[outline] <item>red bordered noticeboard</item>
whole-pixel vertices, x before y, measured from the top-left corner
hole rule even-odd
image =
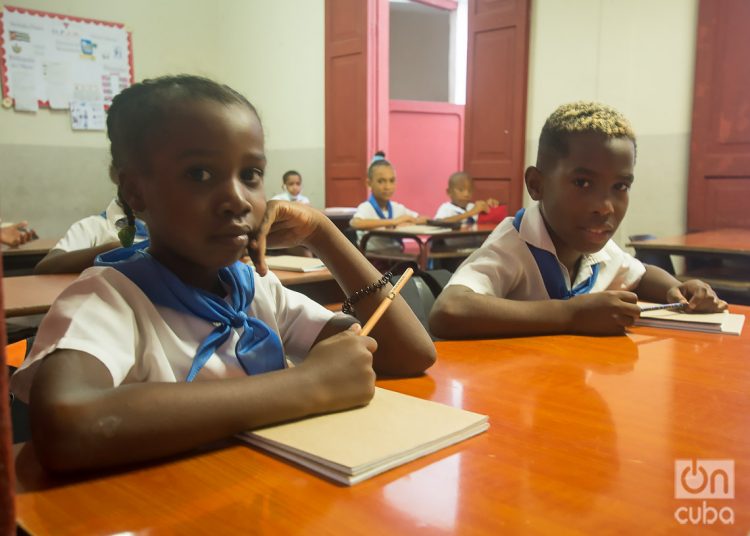
[[[107,108],[115,94],[134,83],[132,39],[124,24],[70,16],[4,5],[0,17],[0,80],[2,84],[3,102],[7,107],[18,98],[36,98],[38,105],[61,109],[68,108],[71,100],[80,98],[102,100]]]

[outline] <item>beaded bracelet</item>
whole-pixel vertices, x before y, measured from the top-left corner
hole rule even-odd
[[[389,283],[393,275],[389,270],[378,281],[358,290],[345,300],[342,306],[342,312],[350,315],[354,313],[353,305],[366,296],[374,293]]]

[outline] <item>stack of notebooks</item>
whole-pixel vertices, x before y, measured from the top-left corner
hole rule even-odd
[[[266,261],[270,270],[281,270],[301,272],[307,272],[323,270],[327,268],[320,259],[309,257],[286,255],[279,255],[275,256],[267,256]]]
[[[375,394],[369,405],[351,410],[319,416],[241,434],[239,438],[279,456],[297,463],[337,482],[352,485],[390,469],[464,440],[489,429],[488,417],[442,404],[382,389],[376,388]]]
[[[641,317],[635,321],[635,325],[703,332],[710,333],[721,333],[737,335],[741,334],[745,318],[743,314],[732,314],[727,312],[706,314],[694,313],[687,313],[666,309],[641,312]],[[638,303],[642,305],[651,305],[644,303]]]

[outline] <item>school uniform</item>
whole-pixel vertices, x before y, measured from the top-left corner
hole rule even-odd
[[[34,376],[43,358],[59,348],[83,351],[98,359],[111,373],[114,386],[132,383],[186,381],[200,346],[218,329],[217,324],[172,308],[154,304],[135,282],[113,267],[96,266],[88,269],[59,296],[41,323],[31,353],[11,379],[11,389],[22,401],[27,401]],[[334,314],[305,296],[284,287],[272,272],[261,278],[253,269],[254,297],[245,312],[253,321],[260,320],[279,338],[282,348],[280,369],[287,365],[285,359],[297,364],[305,357],[324,326]],[[234,322],[228,327],[229,337],[212,352],[195,376],[196,381],[243,376],[248,374],[238,360],[236,348],[244,329]]]
[[[464,214],[474,208],[475,204],[470,201],[465,208],[463,208],[450,202],[444,202],[438,209],[435,215],[434,219],[442,219],[459,215]],[[470,217],[470,223],[474,223],[476,221],[474,217]]]
[[[127,225],[127,218],[123,210],[114,198],[103,213],[86,217],[73,224],[64,236],[52,249],[61,250],[66,252],[75,251],[100,246],[107,243],[119,242],[118,232],[122,226]],[[136,220],[137,232],[135,238],[136,243],[148,238],[143,222]]]
[[[571,281],[567,268],[557,258],[555,248],[546,227],[538,204],[534,204],[524,212],[517,231],[514,225],[516,219],[512,217],[506,218],[490,235],[481,247],[469,256],[456,272],[447,285],[463,285],[480,294],[525,301],[550,299],[550,277],[545,281],[538,261],[529,245],[540,250],[542,256],[552,256],[552,269],[559,267],[566,290],[578,289],[577,293],[598,292],[606,290],[632,290],[638,285],[646,270],[642,263],[624,251],[610,239],[599,252],[583,255],[575,281]]]
[[[394,219],[405,215],[413,217],[419,217],[418,213],[395,201],[389,201],[390,209],[385,209],[389,212],[383,212],[381,209],[381,215],[376,211],[375,207],[369,199],[358,206],[353,218],[366,219]],[[392,248],[402,249],[402,244],[400,240],[383,237],[373,237],[368,240],[367,246],[367,250],[394,249]],[[368,231],[357,231],[357,240],[359,244],[364,234]]]
[[[273,196],[272,199],[275,200],[281,200],[293,202],[297,202],[305,204],[310,204],[310,199],[300,193],[299,195],[295,197],[291,195],[288,191],[285,191],[280,193]]]

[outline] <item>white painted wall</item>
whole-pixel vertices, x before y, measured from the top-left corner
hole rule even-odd
[[[618,233],[617,241],[626,244],[628,235],[648,232],[663,236],[683,233],[686,229],[688,171],[697,17],[697,0],[631,0],[624,2],[617,0],[534,0],[532,7],[528,95],[526,164],[535,163],[539,134],[546,118],[558,105],[575,100],[593,100],[606,103],[620,110],[631,120],[637,135],[638,155],[629,211]]]
[[[324,205],[324,0],[217,0],[211,3],[200,0],[65,0],[14,0],[13,5],[83,17],[123,22],[132,31],[136,80],[182,72],[204,75],[229,84],[247,96],[258,108],[267,131],[266,148],[269,159],[266,188],[269,195],[280,191],[281,175],[286,169],[295,168],[303,174],[305,192],[318,207]],[[113,187],[107,180],[108,142],[104,132],[72,132],[68,113],[43,109],[34,115],[0,108],[0,216],[7,221],[29,219],[43,236],[60,236],[73,221],[103,209],[113,194]]]

